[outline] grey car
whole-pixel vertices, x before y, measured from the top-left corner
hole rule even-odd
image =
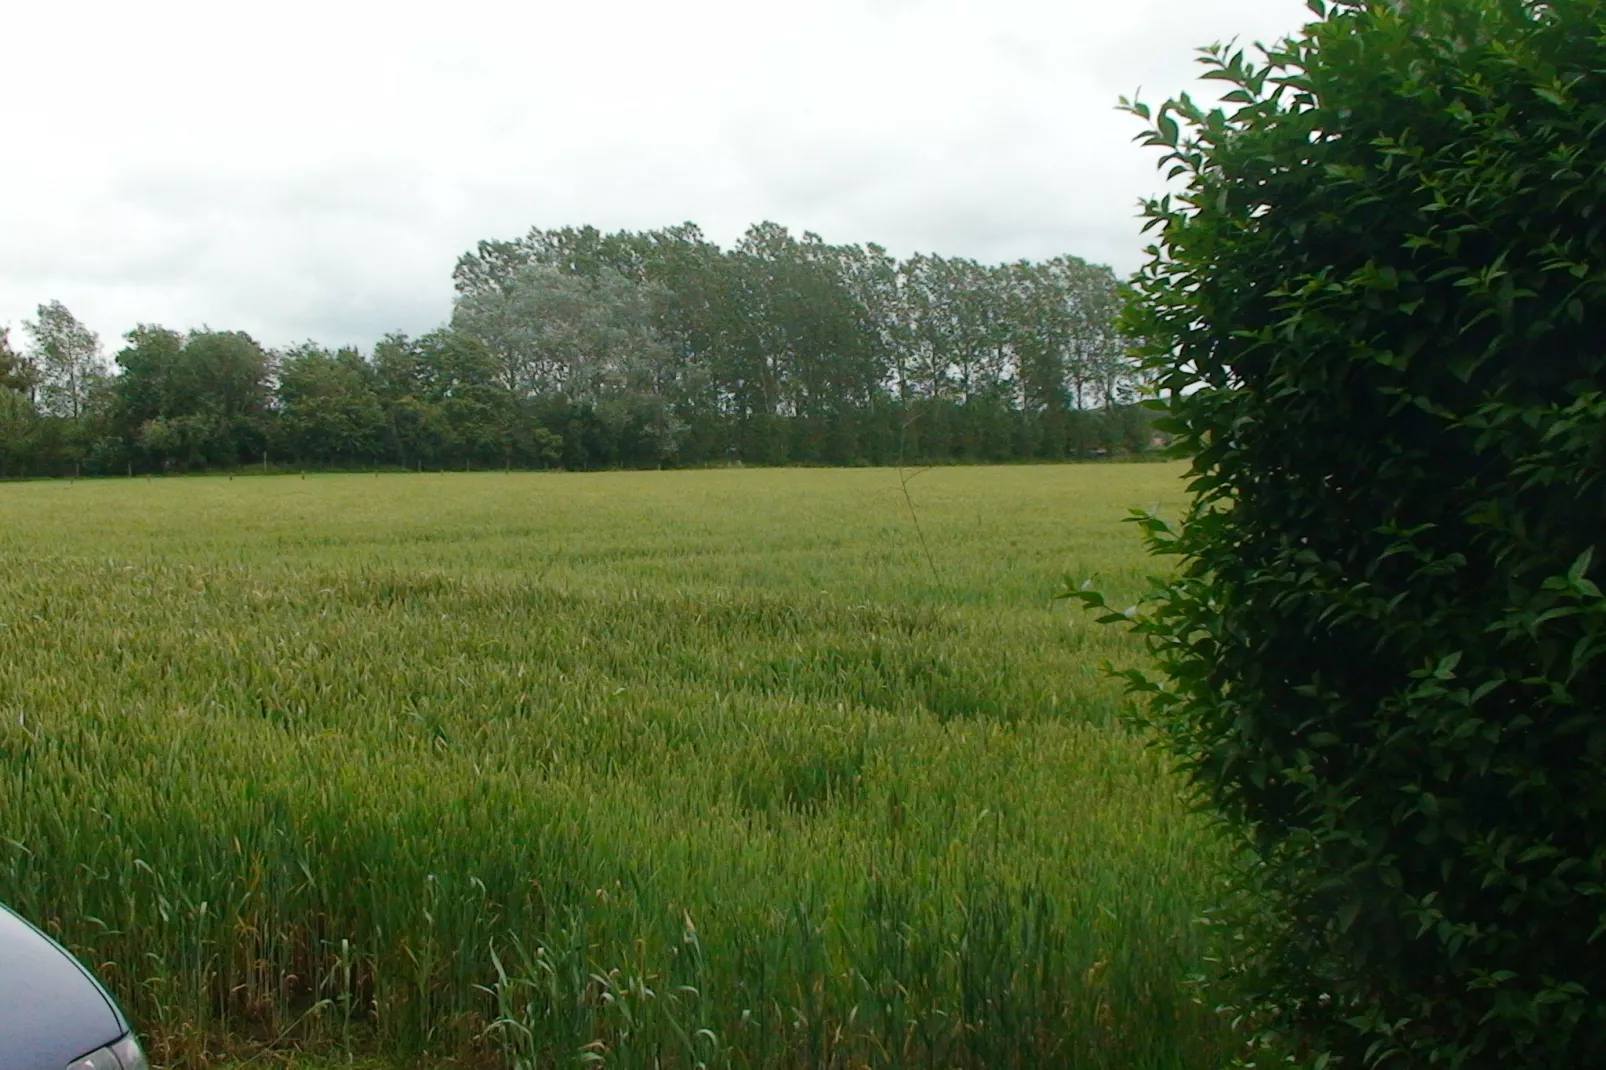
[[[4,906],[0,904],[0,1070],[148,1070],[148,1063],[127,1021],[109,994],[65,949]]]

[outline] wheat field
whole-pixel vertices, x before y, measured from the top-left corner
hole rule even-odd
[[[405,474],[46,482],[0,485],[0,898],[57,935],[109,983],[168,1067],[210,1067],[227,1054],[292,1049],[413,1064],[426,1057],[483,1067],[1212,1067],[1224,1060],[1226,1029],[1191,984],[1210,954],[1199,924],[1220,852],[1162,762],[1120,719],[1121,695],[1099,666],[1140,657],[1132,640],[1055,597],[1067,578],[1094,578],[1115,597],[1135,597],[1148,570],[1126,511],[1181,504],[1180,470],[1169,465],[1107,465],[929,469],[749,470],[583,474]]]

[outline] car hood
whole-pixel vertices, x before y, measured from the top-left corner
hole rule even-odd
[[[120,1038],[129,1028],[99,985],[68,953],[21,918],[0,905],[0,1039],[0,1070],[48,1070],[65,1067],[74,1059]]]

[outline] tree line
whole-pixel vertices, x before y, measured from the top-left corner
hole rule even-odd
[[[262,466],[539,467],[591,468],[744,463],[880,464],[1063,459],[1147,448],[1148,423],[1135,402],[1139,384],[1115,322],[1123,288],[1110,270],[1070,256],[997,265],[922,254],[898,261],[877,245],[838,245],[762,222],[725,250],[689,224],[653,231],[604,233],[592,227],[534,230],[512,241],[483,241],[456,264],[452,321],[421,336],[387,335],[367,352],[308,343],[272,352],[243,332],[137,325],[108,364],[98,338],[57,301],[40,306],[20,350],[0,328],[0,475],[149,472]]]

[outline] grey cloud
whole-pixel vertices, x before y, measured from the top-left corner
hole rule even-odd
[[[743,0],[690,0],[681,6],[614,0],[588,5],[288,0],[260,17],[194,0],[153,0],[136,11],[107,0],[33,6],[14,21],[22,49],[13,81],[31,88],[14,113],[0,116],[28,145],[23,164],[0,170],[0,324],[18,324],[40,302],[59,297],[110,340],[140,321],[245,329],[273,346],[305,339],[369,345],[388,329],[425,330],[449,316],[452,263],[477,240],[567,224],[646,228],[693,220],[724,243],[763,218],[819,232],[830,241],[878,241],[900,255],[920,250],[997,261],[1070,252],[1129,272],[1142,256],[1134,204],[1160,187],[1151,155],[1129,143],[1137,124],[1113,111],[1116,97],[1144,85],[1146,97],[1168,96],[1193,80],[1192,48],[1224,36],[1273,38],[1305,18],[1302,0],[1135,0],[1100,7],[1049,0],[824,0],[810,5],[755,5]]]

